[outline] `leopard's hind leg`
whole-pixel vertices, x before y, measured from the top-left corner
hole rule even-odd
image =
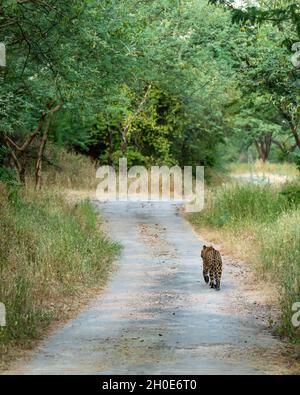
[[[219,291],[220,289],[221,274],[222,274],[220,270],[216,269],[215,272],[215,289]]]
[[[203,270],[203,277],[205,281],[205,283],[208,283],[209,281],[208,271],[205,267]]]
[[[215,274],[213,268],[211,268],[209,272],[210,284],[209,283],[210,287],[211,288],[215,288],[215,284],[214,282],[215,278]]]

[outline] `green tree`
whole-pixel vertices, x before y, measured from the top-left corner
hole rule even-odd
[[[292,0],[272,0],[244,1],[244,7],[237,6],[238,2],[234,0],[209,0],[209,3],[223,5],[232,11],[232,21],[235,23],[243,23],[258,24],[271,23],[281,29],[287,26],[292,26],[300,39],[300,5],[298,1]]]

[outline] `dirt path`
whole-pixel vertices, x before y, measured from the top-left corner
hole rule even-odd
[[[8,373],[43,374],[211,374],[242,374],[287,373],[287,362],[280,355],[286,346],[273,337],[268,331],[263,317],[255,316],[255,301],[246,298],[242,287],[245,275],[242,268],[230,260],[225,259],[223,286],[220,292],[209,289],[202,279],[200,260],[201,241],[197,238],[189,224],[181,217],[173,203],[110,202],[94,204],[101,209],[112,236],[123,244],[124,249],[116,270],[106,290],[73,320],[52,334],[37,351],[30,362],[21,364]]]

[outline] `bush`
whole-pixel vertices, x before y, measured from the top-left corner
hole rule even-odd
[[[300,205],[300,183],[298,182],[289,182],[291,183],[286,183],[282,188],[280,193],[288,200],[290,204],[294,204],[296,206]]]
[[[15,186],[19,185],[19,183],[17,179],[17,175],[15,170],[10,168],[4,167],[0,167],[0,182],[2,182],[6,184],[11,186]]]

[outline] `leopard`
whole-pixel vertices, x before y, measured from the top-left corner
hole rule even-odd
[[[218,291],[220,290],[220,285],[222,273],[222,258],[220,252],[213,247],[204,245],[201,252],[201,257],[203,261],[203,273],[204,281],[210,285],[210,288],[213,288]]]

